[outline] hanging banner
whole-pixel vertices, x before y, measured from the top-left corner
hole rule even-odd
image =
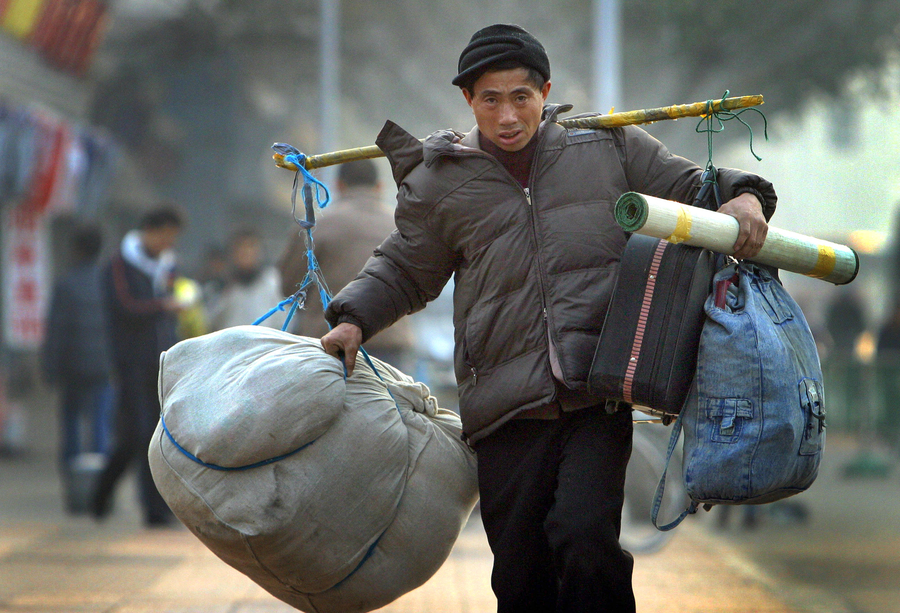
[[[2,215],[3,319],[3,338],[7,347],[17,349],[38,349],[42,343],[44,330],[44,320],[50,287],[48,270],[47,229],[41,218],[22,206],[3,210]]]

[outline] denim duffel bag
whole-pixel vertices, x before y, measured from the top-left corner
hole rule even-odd
[[[657,522],[665,485],[665,472],[660,482],[653,508],[652,521],[661,531],[673,528],[701,506],[769,503],[807,490],[816,478],[825,443],[824,391],[821,368],[815,343],[803,313],[772,272],[747,261],[726,266],[714,276],[714,290],[705,303],[706,318],[701,335],[695,381],[672,434],[669,449],[670,459],[683,427],[685,436],[683,474],[690,505],[677,519],[661,527]]]

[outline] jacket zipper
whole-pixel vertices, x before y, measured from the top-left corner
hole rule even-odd
[[[550,331],[549,313],[545,301],[545,289],[544,276],[540,264],[541,247],[538,238],[538,233],[534,214],[531,190],[535,174],[536,166],[544,134],[540,134],[536,148],[528,182],[528,187],[522,187],[519,183],[500,162],[493,157],[479,149],[473,149],[453,155],[464,155],[483,156],[494,161],[507,175],[512,182],[522,190],[530,213],[532,232],[536,252],[538,256],[538,279],[543,321],[549,343],[554,343]],[[475,366],[467,364],[470,368],[473,378],[473,386],[477,385],[477,372]],[[560,370],[565,378],[563,367],[560,361]]]
[[[545,302],[546,296],[544,273],[541,265],[542,257],[542,251],[534,210],[532,194],[532,188],[536,172],[539,155],[544,135],[541,134],[534,153],[534,157],[527,187],[523,188],[524,195],[528,206],[532,228],[532,232],[537,258],[537,272],[542,312],[542,317],[548,343],[554,347],[548,347],[559,356],[559,352],[555,347],[551,330],[549,311]],[[561,360],[559,363],[560,373],[565,377]]]
[[[551,329],[551,325],[549,313],[546,303],[546,294],[544,274],[541,263],[542,259],[542,249],[538,237],[539,235],[534,212],[533,203],[530,193],[530,189],[526,188],[525,191],[529,209],[532,225],[532,234],[535,246],[537,257],[537,261],[536,265],[542,311],[543,322],[548,344],[554,344]],[[562,364],[560,361],[560,370],[564,377],[565,373],[562,370]],[[557,357],[559,354],[558,349],[556,351]]]

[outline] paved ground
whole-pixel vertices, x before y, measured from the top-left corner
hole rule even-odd
[[[768,512],[755,531],[739,528],[739,515],[732,514],[732,528],[721,530],[713,513],[692,519],[679,528],[673,540],[659,552],[637,557],[634,583],[640,612],[707,613],[900,613],[900,503],[900,479],[894,476],[874,481],[842,479],[841,468],[859,451],[854,441],[829,440],[828,462],[813,489],[802,498],[812,516],[802,525]],[[22,457],[0,459],[0,613],[271,613],[293,611],[213,556],[185,528],[148,530],[141,527],[131,479],[119,493],[116,514],[100,526],[88,518],[64,514],[51,450],[37,448]],[[490,612],[495,606],[489,585],[491,557],[477,516],[463,532],[447,563],[427,584],[385,608],[384,612]],[[32,427],[53,427],[48,423],[32,423]]]
[[[0,612],[171,613],[273,613],[293,610],[217,559],[185,529],[147,530],[139,527],[137,508],[124,508],[110,523],[98,526],[86,518],[69,518],[39,508],[33,518],[4,516],[0,531]],[[694,526],[688,526],[660,553],[638,557],[635,581],[640,611],[789,613],[808,610],[789,606],[777,595],[778,588],[759,569]],[[491,556],[477,518],[466,528],[446,564],[427,584],[382,610],[393,613],[446,612],[488,612],[496,608],[489,584]],[[4,485],[10,471],[2,470]]]
[[[715,530],[714,521],[706,522],[716,539],[766,571],[780,585],[789,586],[796,596],[812,603],[813,594],[829,594],[828,607],[818,610],[847,611],[855,613],[900,613],[900,468],[897,456],[863,441],[835,436],[828,440],[825,456],[818,480],[808,492],[794,499],[804,505],[810,516],[807,522],[799,524],[786,517],[779,507],[769,507],[755,530],[738,528],[738,515],[731,516],[732,528],[727,531]],[[869,466],[869,475],[858,473],[859,466]],[[858,468],[854,477],[847,476],[849,468]],[[880,474],[876,469],[889,468],[890,473]]]

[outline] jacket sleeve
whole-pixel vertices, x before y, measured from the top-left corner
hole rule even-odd
[[[429,226],[424,216],[419,213],[424,208],[411,203],[416,201],[405,185],[401,186],[395,218],[397,228],[378,248],[355,279],[336,295],[327,308],[325,317],[332,326],[346,322],[356,324],[362,329],[364,342],[405,315],[419,311],[429,302],[438,296],[455,269],[456,257],[453,251]]]
[[[704,169],[688,159],[671,154],[663,144],[639,127],[630,126],[621,129],[619,146],[628,183],[632,191],[685,203],[692,203],[700,186],[700,177]],[[751,192],[761,201],[765,218],[770,219],[774,213],[778,197],[771,183],[760,176],[737,169],[718,168],[717,176],[723,202],[727,202],[742,193]]]

